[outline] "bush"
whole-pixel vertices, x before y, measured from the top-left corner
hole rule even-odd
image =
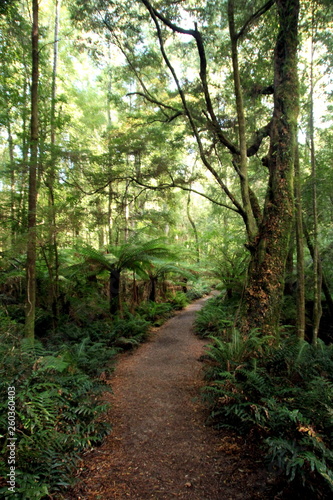
[[[125,318],[115,317],[112,323],[112,334],[115,339],[114,344],[115,346],[127,349],[138,345],[147,338],[151,324],[147,321],[136,314],[132,314],[127,312]]]
[[[171,303],[172,308],[176,310],[180,310],[187,306],[189,302],[185,293],[178,291],[177,292],[170,294],[167,295],[167,301],[170,305]]]
[[[211,415],[217,427],[232,427],[243,433],[254,433],[260,437],[265,446],[269,462],[279,468],[288,481],[303,489],[304,496],[311,493],[311,498],[321,498],[333,493],[333,423],[332,419],[333,397],[332,365],[333,359],[333,347],[324,345],[320,340],[317,348],[304,342],[285,340],[278,347],[274,346],[269,347],[269,342],[261,340],[257,334],[252,334],[246,339],[238,338],[235,344],[225,343],[220,339],[216,341],[209,354],[214,366],[213,376],[214,380],[205,390],[205,396],[211,406]],[[261,341],[256,347],[256,338]]]
[[[139,304],[141,305],[137,308],[137,312],[140,317],[156,326],[160,325],[168,318],[172,315],[172,311],[173,309],[172,304],[168,303],[158,303],[156,302],[149,301]]]
[[[186,294],[188,300],[191,301],[198,299],[210,293],[211,289],[211,288],[208,284],[201,282],[203,281],[198,281],[191,284],[193,285],[189,284],[188,287],[189,288]]]
[[[203,308],[197,313],[194,326],[196,333],[202,338],[204,338],[213,335],[226,335],[228,330],[234,324],[234,318],[238,305],[237,301],[225,301],[222,295],[219,295],[208,300]]]
[[[110,427],[99,419],[100,415],[106,411],[107,405],[102,402],[101,393],[109,389],[102,381],[93,379],[81,370],[82,358],[77,354],[75,362],[64,353],[50,353],[40,344],[31,345],[27,340],[13,339],[2,336],[0,344],[0,355],[4,361],[0,373],[1,382],[0,387],[0,421],[1,445],[3,456],[7,455],[8,437],[7,433],[8,421],[8,387],[15,387],[16,431],[16,492],[10,498],[25,499],[40,499],[59,491],[72,483],[72,474],[78,460],[78,454],[83,450],[101,441]],[[8,474],[8,465],[4,458],[0,463],[0,475],[4,477]],[[8,484],[0,489],[3,496],[8,493]]]

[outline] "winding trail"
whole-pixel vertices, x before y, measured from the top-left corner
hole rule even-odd
[[[194,335],[192,328],[195,312],[199,310],[208,298],[203,298],[193,303],[168,321],[153,334],[148,342],[142,345],[133,353],[122,355],[110,382],[114,393],[106,396],[111,403],[110,418],[113,429],[100,448],[96,448],[86,455],[75,497],[79,500],[98,499],[136,499],[147,500],[151,499],[226,500],[265,498],[262,492],[266,475],[257,458],[238,436],[228,433],[222,434],[205,425],[207,415],[200,399],[200,389],[203,385],[201,356],[204,352],[205,342]]]

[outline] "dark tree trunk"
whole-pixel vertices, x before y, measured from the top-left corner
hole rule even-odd
[[[117,269],[112,269],[110,272],[109,293],[110,291],[110,313],[113,315],[120,311],[120,271]]]
[[[32,43],[32,72],[31,95],[31,149],[29,171],[28,219],[27,261],[26,268],[27,281],[26,304],[25,335],[29,338],[34,339],[35,319],[36,291],[36,218],[37,196],[37,175],[38,153],[38,92],[39,70],[39,57],[38,42],[39,38],[38,19],[38,0],[33,0],[32,4],[33,10]]]
[[[317,169],[315,153],[314,130],[314,82],[313,67],[315,27],[314,16],[314,9],[312,3],[312,16],[311,39],[311,52],[310,75],[310,103],[309,126],[310,154],[312,186],[312,201],[313,223],[313,270],[314,274],[313,285],[313,301],[314,299],[313,315],[312,343],[316,344],[318,336],[322,311],[321,297],[322,283],[322,279],[319,256],[318,229],[318,211],[317,188]]]
[[[296,148],[295,167],[295,197],[296,213],[295,217],[296,225],[296,242],[297,264],[297,295],[296,299],[297,309],[297,334],[298,338],[303,339],[305,338],[305,280],[304,253],[303,228],[300,178],[300,170],[298,148]]]
[[[150,289],[149,300],[153,302],[156,302],[156,293],[157,277],[150,277]]]
[[[59,284],[59,262],[56,220],[56,212],[54,191],[56,176],[56,164],[57,160],[56,149],[56,104],[58,53],[58,44],[61,0],[56,0],[55,11],[54,37],[53,54],[53,68],[52,75],[51,98],[50,123],[51,157],[47,178],[48,196],[48,259],[49,283],[49,302],[52,313],[52,320],[53,330],[56,329],[58,321],[58,306]]]
[[[333,301],[331,293],[329,287],[328,283],[329,283],[326,279],[325,274],[323,273],[320,256],[319,254],[319,262],[318,260],[319,265],[319,269],[318,269],[320,273],[322,282],[322,290],[325,296],[326,301],[330,316],[333,320]],[[303,225],[304,233],[309,251],[311,255],[312,259],[314,259],[314,247],[312,242],[307,228],[303,220]]]
[[[195,239],[196,259],[197,263],[200,263],[200,247],[198,233],[196,225],[192,217],[191,218],[190,207],[191,197],[190,199],[191,192],[189,192],[187,202],[187,216],[190,223],[192,227]]]
[[[276,4],[279,17],[280,26],[275,49],[274,86],[274,112],[270,135],[271,142],[268,162],[269,172],[269,184],[265,204],[262,222],[252,250],[252,257],[249,270],[249,279],[245,294],[245,303],[243,321],[243,328],[245,332],[252,328],[257,328],[263,333],[276,334],[278,329],[285,277],[285,270],[294,213],[293,196],[293,180],[298,109],[299,105],[298,99],[297,54],[299,0],[277,0]]]

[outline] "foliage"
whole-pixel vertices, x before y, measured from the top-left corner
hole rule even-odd
[[[219,295],[208,300],[203,308],[197,313],[195,321],[195,331],[200,337],[204,338],[213,335],[221,335],[227,333],[227,328],[233,325],[234,321],[233,317],[235,314],[238,307],[238,302],[234,300],[225,301],[223,295]]]
[[[137,346],[143,341],[147,338],[149,330],[150,323],[140,316],[138,315],[127,312],[124,318],[118,317],[114,320],[112,327],[112,331],[115,338],[114,344],[119,347],[127,349]]]
[[[235,328],[228,332],[221,327],[219,337],[212,337],[212,343],[207,353],[207,377],[211,382],[205,387],[204,396],[210,405],[212,422],[217,426],[234,428],[245,434],[251,434],[260,438],[267,454],[267,460],[276,466],[289,482],[300,488],[305,497],[310,490],[311,498],[320,498],[333,492],[333,455],[332,451],[333,421],[333,348],[319,341],[317,347],[293,338],[283,337],[278,345],[269,338],[265,338],[257,331],[251,331],[247,337],[243,338]],[[204,314],[201,314],[201,328],[204,329]],[[207,314],[206,332],[211,327]],[[208,310],[212,305],[208,303]]]
[[[1,356],[4,361],[1,370],[1,405],[0,409],[1,445],[4,456],[8,441],[6,437],[7,427],[7,387],[15,387],[16,419],[16,462],[17,494],[13,494],[11,498],[41,499],[46,495],[57,492],[72,483],[72,475],[81,451],[101,441],[110,428],[99,418],[106,411],[107,405],[102,402],[101,394],[109,389],[101,380],[91,378],[83,369],[85,364],[82,343],[75,351],[49,352],[39,343],[32,344],[28,341],[1,335]],[[0,465],[2,475],[6,477],[7,465],[3,460]],[[8,491],[6,486],[1,492]]]
[[[173,308],[171,303],[161,303],[149,301],[141,303],[137,309],[139,316],[146,320],[150,322],[155,326],[158,326],[163,323],[166,319],[172,315]]]
[[[167,296],[167,300],[171,305],[174,309],[179,310],[185,307],[189,302],[185,293],[178,291],[174,293],[168,293]]]
[[[213,271],[215,276],[221,280],[221,285],[230,298],[234,293],[239,294],[244,287],[246,270],[248,263],[248,256],[244,253],[243,249],[237,248],[230,248],[226,249],[221,249],[221,255],[219,258],[215,258],[215,266]]]
[[[190,283],[187,284],[188,288],[186,295],[189,301],[195,300],[201,298],[201,297],[210,293],[211,289],[210,285],[201,280],[197,280],[196,282]]]

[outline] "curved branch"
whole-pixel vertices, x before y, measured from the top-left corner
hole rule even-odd
[[[160,13],[154,8],[152,6],[148,0],[141,0],[150,13],[155,23],[157,30],[159,29],[158,25],[157,18],[173,31],[182,34],[192,36],[196,42],[200,64],[200,77],[203,89],[207,110],[210,118],[209,121],[220,142],[226,147],[227,147],[232,154],[239,154],[238,148],[224,135],[214,111],[207,82],[207,62],[203,40],[200,32],[197,28],[197,24],[195,24],[195,29],[184,29],[176,25]],[[171,70],[170,66],[167,64]],[[160,44],[161,46],[161,39]]]
[[[116,42],[117,46],[120,50],[124,56],[128,64],[141,86],[144,91],[146,96],[150,98],[153,102],[154,98],[153,97],[150,93],[139,73],[135,67],[123,46],[117,35],[110,24],[109,23],[104,17],[103,19],[103,23],[112,34]],[[163,113],[167,116],[163,109],[161,109],[162,113]],[[159,106],[161,106],[161,103],[158,103]]]
[[[250,29],[251,25],[265,13],[275,4],[275,0],[269,0],[266,4],[256,11],[245,23],[241,29],[236,35],[236,39],[238,40],[245,35],[248,30]]]
[[[257,131],[256,131],[253,144],[247,148],[247,156],[249,157],[253,156],[257,153],[264,138],[269,136],[272,124],[272,119],[269,123]]]
[[[226,208],[235,212],[241,215],[242,215],[240,210],[238,208],[234,208],[228,205],[218,201],[205,194],[194,189],[190,187],[191,188],[178,184],[177,184],[172,181],[172,183],[158,186],[153,186],[145,184],[143,182],[131,177],[132,182],[133,181],[137,184],[143,187],[153,190],[160,190],[172,188],[178,188],[188,192],[192,192],[201,196],[207,199],[213,203],[219,206]]]
[[[135,183],[144,188],[139,194],[143,192],[148,189],[157,191],[167,189],[173,188],[177,188],[200,195],[215,204],[233,211],[238,214],[242,215],[241,209],[235,208],[214,199],[209,196],[194,189],[174,183],[174,180],[172,183],[159,185],[160,186],[154,186],[146,184],[131,176],[124,177],[116,177],[111,179],[106,183],[98,188],[94,190],[89,192],[84,190],[78,183],[70,183],[67,179],[62,179],[62,182],[72,187],[75,187],[85,195],[90,196],[101,192],[107,187],[111,184],[116,181],[127,181],[129,180]]]
[[[131,93],[127,93],[126,96],[138,95],[142,97],[152,103],[164,108],[168,109],[177,113],[180,113],[176,116],[179,116],[183,113],[179,110],[169,105],[163,103],[155,99],[148,95],[141,92],[129,92]]]
[[[161,51],[163,58],[173,77],[179,93],[185,113],[188,118],[192,131],[197,143],[201,160],[206,167],[211,173],[217,182],[235,206],[233,210],[240,214],[245,221],[247,216],[242,206],[229,191],[216,170],[208,160],[197,128],[190,110],[187,104],[187,101],[175,70],[168,57],[165,50],[161,29],[154,9],[147,0],[141,0],[148,9],[156,27],[156,29]],[[189,34],[193,33],[197,35],[197,30],[182,30],[184,33],[188,31]]]

